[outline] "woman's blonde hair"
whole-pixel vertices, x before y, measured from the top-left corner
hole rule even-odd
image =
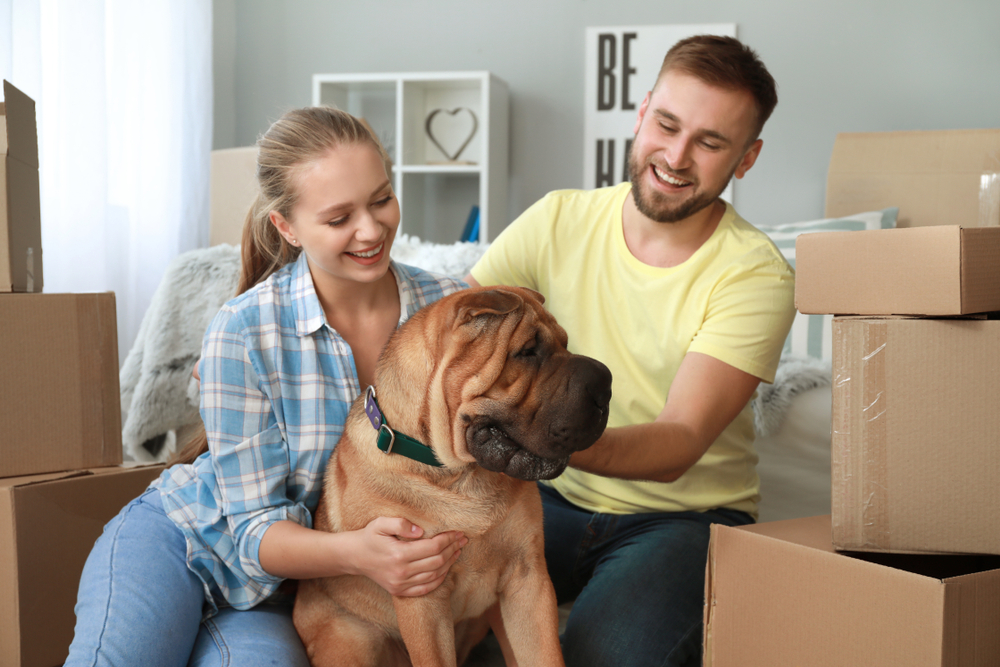
[[[257,142],[258,152],[256,173],[258,192],[244,223],[241,245],[242,267],[237,294],[243,293],[298,256],[301,249],[288,243],[270,221],[270,212],[275,211],[289,219],[298,197],[295,187],[295,176],[302,165],[319,158],[332,148],[347,144],[367,143],[377,150],[386,165],[387,174],[391,174],[391,163],[383,146],[369,126],[362,120],[333,107],[308,107],[287,112],[270,126]]]

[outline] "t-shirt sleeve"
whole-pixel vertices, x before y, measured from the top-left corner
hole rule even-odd
[[[556,212],[553,208],[553,201],[551,195],[535,203],[503,230],[471,270],[472,277],[482,286],[503,285],[524,287],[539,291],[539,263],[547,232],[551,229]]]
[[[794,297],[794,273],[787,263],[776,259],[736,273],[721,280],[713,296],[703,325],[691,343],[689,350],[711,356],[769,383],[773,383],[781,353],[795,314]]]

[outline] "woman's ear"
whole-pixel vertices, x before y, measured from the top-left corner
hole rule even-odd
[[[289,243],[294,246],[298,246],[299,242],[295,238],[294,233],[292,232],[290,224],[284,216],[276,210],[273,210],[268,213],[270,222],[277,230],[280,235]]]

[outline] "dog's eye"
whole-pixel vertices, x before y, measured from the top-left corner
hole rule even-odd
[[[516,353],[515,357],[521,358],[534,357],[537,353],[536,345],[533,341],[530,345],[526,346]]]
[[[526,358],[538,356],[539,351],[538,349],[539,343],[537,334],[533,338],[524,345],[514,356],[518,358]]]

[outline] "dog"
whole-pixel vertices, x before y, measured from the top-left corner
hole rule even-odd
[[[376,366],[374,387],[352,405],[343,434],[328,463],[313,527],[333,532],[361,529],[378,516],[402,517],[421,527],[428,538],[443,531],[460,530],[470,540],[440,586],[422,597],[394,597],[367,577],[352,575],[300,581],[292,618],[313,666],[460,665],[489,629],[486,612],[498,602],[508,642],[504,655],[522,665],[564,665],[558,637],[558,614],[554,591],[545,565],[541,499],[535,481],[557,477],[566,467],[571,454],[593,445],[607,426],[612,374],[600,361],[567,352],[567,334],[544,308],[541,294],[521,287],[464,289],[418,311],[391,336]],[[428,463],[409,458],[400,450],[411,441],[434,452]]]

